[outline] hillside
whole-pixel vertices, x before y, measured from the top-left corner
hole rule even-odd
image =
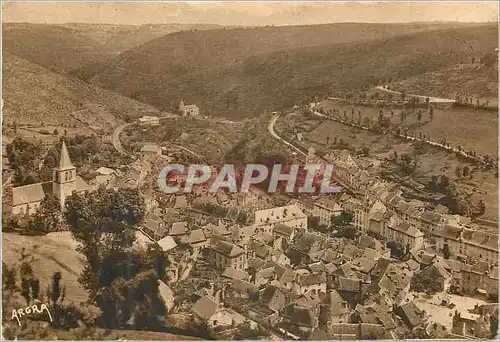
[[[140,45],[150,40],[176,31],[194,29],[215,29],[218,25],[183,25],[179,24],[159,25],[143,25],[139,26],[125,25],[70,24],[60,25],[21,23],[4,23],[2,27],[3,39],[3,49],[53,70],[73,74],[85,79],[89,77],[95,72],[108,60],[115,57],[122,52]]]
[[[3,56],[3,78],[2,83],[3,89],[2,94],[4,102],[3,113],[4,124],[8,124],[16,120],[20,124],[42,124],[46,126],[71,125],[84,126],[91,125],[106,129],[111,128],[126,115],[140,115],[144,113],[157,113],[156,109],[94,85],[90,85],[76,78],[59,74],[25,59],[4,51]]]
[[[244,29],[174,33],[155,40],[124,53],[117,58],[100,74],[91,79],[94,83],[163,109],[174,109],[182,97],[185,103],[197,103],[204,113],[238,118],[254,116],[266,109],[276,109],[290,106],[312,96],[322,96],[337,91],[356,91],[363,87],[376,84],[383,79],[392,78],[403,79],[448,67],[480,52],[492,51],[497,45],[498,37],[496,25],[489,25],[428,31],[396,36],[397,26],[392,26],[392,37],[364,42],[349,42],[369,27],[378,28],[386,26],[360,24],[309,26],[309,36],[301,31],[293,33],[297,28],[274,28]],[[361,36],[366,39],[382,34],[379,30]]]
[[[467,93],[476,98],[480,98],[482,102],[487,99],[491,105],[498,104],[498,65],[492,66],[484,66],[479,68],[475,68],[465,65],[459,65],[454,67],[418,75],[391,85],[393,90],[404,91],[409,94],[427,94],[431,96],[450,98],[454,99],[457,96],[464,97]]]

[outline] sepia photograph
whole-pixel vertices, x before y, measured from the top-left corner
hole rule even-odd
[[[187,1],[183,2],[55,2],[3,1],[2,6],[1,72],[2,166],[2,340],[498,340],[498,84],[499,6],[496,1],[446,2]]]

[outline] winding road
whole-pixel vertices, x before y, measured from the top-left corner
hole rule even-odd
[[[275,124],[280,115],[279,114],[275,114],[271,121],[269,122],[268,126],[268,130],[271,135],[275,138],[279,140],[296,151],[300,154],[304,156],[308,155],[294,145],[281,137],[275,132],[274,127]]]
[[[456,101],[452,99],[434,97],[422,95],[408,94],[405,95],[409,97],[414,97],[425,100],[427,98],[429,98],[429,101],[433,103],[455,103]],[[390,93],[401,95],[401,92],[388,89],[386,89],[382,86],[377,86],[376,89]]]
[[[125,123],[127,124],[122,124],[116,127],[112,135],[112,143],[115,149],[119,152],[123,154],[127,154],[126,153],[123,148],[119,139],[119,137],[124,128],[125,128],[128,126],[132,125],[132,123]]]

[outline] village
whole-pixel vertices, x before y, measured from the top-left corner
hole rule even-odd
[[[387,29],[362,27],[359,35],[378,30],[371,42],[349,38],[344,52],[342,42],[309,42],[323,26],[315,23],[313,31],[286,27],[270,25],[261,28],[234,26],[207,28],[178,28],[145,27],[126,31],[138,45],[117,44],[103,60],[82,62],[69,71],[58,71],[53,80],[65,77],[83,94],[58,103],[58,114],[46,122],[23,119],[17,96],[2,97],[2,107],[15,112],[3,126],[2,199],[4,323],[6,339],[101,339],[318,340],[433,339],[482,340],[498,338],[498,195],[498,158],[488,133],[499,105],[491,96],[491,84],[474,92],[475,81],[451,93],[440,77],[461,74],[490,76],[490,69],[498,70],[498,50],[488,46],[471,52],[455,42],[453,27],[444,28],[435,40],[450,39],[450,52],[422,51],[423,64],[437,64],[416,74],[411,69],[420,63],[398,37]],[[367,72],[362,65],[350,78],[344,75],[351,61],[366,57],[371,48],[384,58],[367,59],[367,68],[377,64],[370,77],[360,78]],[[428,46],[426,34],[438,29],[415,26],[405,34],[417,37],[407,45]],[[120,35],[104,25],[87,34],[105,45]],[[385,44],[389,41],[401,50],[385,62]],[[225,47],[228,31],[242,43]],[[217,174],[225,164],[234,170],[226,179]],[[338,80],[325,72],[331,67],[339,70]],[[240,186],[241,178],[257,179],[256,170],[260,180]],[[15,51],[11,69],[22,64]],[[150,50],[168,56],[151,60]],[[275,76],[267,84],[262,81],[267,71]],[[84,29],[77,25],[67,30],[73,34]],[[259,53],[254,55],[252,44],[259,41]],[[208,52],[210,43],[222,52]],[[386,72],[390,62],[398,72]],[[476,120],[479,124],[469,130],[466,126]],[[48,74],[48,65],[36,72]],[[220,34],[225,39],[210,41]],[[259,91],[268,86],[270,94]]]

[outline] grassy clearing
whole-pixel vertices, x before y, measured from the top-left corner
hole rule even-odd
[[[51,233],[45,236],[27,236],[11,233],[2,233],[2,243],[4,247],[2,250],[3,262],[10,266],[18,263],[20,253],[24,247],[27,252],[32,252],[36,260],[32,266],[41,283],[41,287],[44,291],[51,283],[52,276],[54,272],[61,272],[63,286],[66,286],[66,302],[80,303],[87,300],[87,295],[81,283],[78,282],[78,277],[83,268],[83,262],[82,257],[76,250],[77,244],[72,238],[70,232],[59,232],[57,233]]]

